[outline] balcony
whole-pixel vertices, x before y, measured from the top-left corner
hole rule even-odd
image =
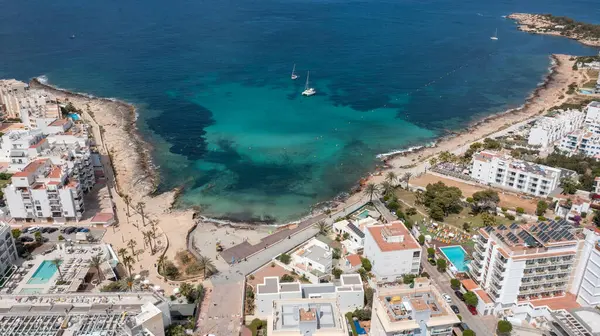
[[[495,271],[492,275],[492,279],[501,282],[504,280],[504,277],[500,274],[496,272]]]
[[[481,246],[479,246],[481,245],[477,243],[475,244],[474,245],[474,250],[478,253],[483,255],[485,252],[485,248]]]
[[[505,272],[506,268],[500,265],[496,262],[493,267],[494,269],[495,270],[499,272],[501,274]]]

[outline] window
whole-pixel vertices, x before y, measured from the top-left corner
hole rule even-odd
[[[420,257],[420,251],[415,251],[413,254],[413,258],[417,258]]]
[[[36,206],[36,210],[38,210],[38,211],[43,209],[40,207],[42,206]]]

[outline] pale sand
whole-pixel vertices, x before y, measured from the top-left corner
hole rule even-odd
[[[596,47],[600,46],[600,39],[592,39],[574,35],[562,35],[560,30],[555,28],[556,25],[545,17],[539,14],[514,13],[507,16],[507,17],[516,21],[519,26],[518,29],[522,31],[534,34],[541,34],[561,37],[565,37],[576,40],[583,44]]]
[[[66,96],[77,107],[93,112],[93,121],[90,115],[85,116],[93,126],[95,121],[104,130],[103,137],[106,150],[111,153],[120,191],[133,197],[135,203],[142,201],[146,203],[146,213],[148,217],[157,219],[162,232],[166,233],[160,237],[161,246],[165,246],[168,237],[169,248],[166,254],[172,261],[176,252],[186,248],[186,233],[194,224],[193,211],[172,211],[171,206],[176,196],[176,192],[169,192],[152,197],[148,194],[154,190],[156,178],[149,162],[148,149],[137,134],[134,126],[134,110],[132,106],[123,103],[71,94],[54,90],[56,94]],[[586,77],[571,69],[573,63],[568,55],[555,55],[556,65],[546,84],[535,91],[523,108],[492,116],[477,123],[458,135],[440,140],[437,146],[387,160],[398,175],[409,171],[414,174],[422,173],[427,166],[427,160],[443,151],[462,152],[473,142],[480,140],[492,134],[500,134],[506,131],[506,125],[518,125],[528,121],[554,106],[566,101],[568,97],[558,98],[566,92],[568,84],[575,82],[581,83]],[[115,248],[127,247],[123,240],[135,239],[138,243],[136,249],[143,249],[136,270],[144,269],[150,271],[150,280],[167,288],[173,288],[177,284],[167,284],[158,275],[154,266],[160,253],[151,256],[147,248],[143,248],[143,238],[140,230],[133,226],[134,222],[141,223],[141,217],[134,213],[128,223],[123,200],[113,191],[120,226],[114,231],[110,228],[105,237],[106,241],[112,243]],[[226,263],[218,257],[214,248],[217,237],[223,242],[224,248],[230,247],[232,243],[237,244],[247,237],[251,243],[267,235],[266,230],[249,231],[223,227],[217,227],[202,222],[194,235],[194,242],[201,252],[215,260],[219,268],[227,267]],[[362,195],[354,194],[345,203],[339,204],[340,208],[357,201]],[[369,178],[376,183],[381,182],[384,175],[380,173]]]
[[[429,164],[428,160],[444,151],[451,152],[458,155],[464,153],[473,142],[482,141],[484,138],[503,135],[510,130],[532,121],[551,108],[572,99],[581,96],[576,93],[570,95],[566,94],[569,84],[576,83],[580,87],[588,77],[584,75],[584,70],[572,70],[573,62],[570,55],[553,55],[555,65],[546,83],[535,90],[525,104],[520,108],[493,115],[475,124],[459,134],[447,137],[439,141],[436,146],[423,149],[390,159],[386,162],[392,167],[388,169],[399,175],[409,172],[414,176],[424,173]],[[375,183],[380,183],[384,178],[385,173],[380,173],[368,179]]]
[[[137,243],[134,249],[138,251],[137,262],[134,268],[135,273],[145,270],[149,272],[148,279],[166,289],[168,293],[178,284],[168,284],[157,272],[155,265],[159,256],[163,253],[168,241],[167,257],[173,261],[177,251],[187,248],[186,243],[187,231],[194,226],[193,210],[172,211],[172,206],[176,196],[176,190],[155,196],[150,195],[154,191],[157,177],[154,168],[150,162],[149,149],[137,132],[135,126],[135,111],[133,106],[121,102],[75,94],[44,85],[34,80],[30,85],[52,91],[60,100],[68,100],[77,108],[83,110],[83,120],[90,124],[102,158],[110,189],[116,209],[116,215],[119,222],[118,226],[108,230],[103,240],[113,245],[114,249],[126,248],[131,253],[127,245],[128,240],[133,240]],[[150,231],[150,226],[147,219],[145,228],[142,224],[141,215],[130,208],[131,218],[127,216],[126,205],[121,195],[129,195],[132,199],[132,204],[145,203],[145,217],[159,222],[157,245],[161,247],[161,251],[152,255],[149,248],[145,247],[142,231]],[[114,183],[113,168],[116,173],[117,184]],[[112,161],[112,170],[109,161],[108,152]]]

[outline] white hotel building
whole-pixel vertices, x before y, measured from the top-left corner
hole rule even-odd
[[[552,312],[562,309],[571,309],[600,303],[600,253],[597,246],[600,235],[594,231],[577,229],[564,220],[521,225],[513,224],[509,227],[503,226],[481,228],[475,240],[473,259],[469,265],[469,274],[491,298],[493,308],[489,313],[493,312],[497,315],[528,322],[532,322],[537,317],[549,317]]]
[[[509,156],[493,151],[481,151],[473,156],[473,161],[470,176],[483,184],[495,186],[540,197],[546,197],[560,184],[561,170],[559,169],[516,159]]]
[[[459,318],[452,311],[449,304],[442,298],[440,293],[428,278],[416,278],[412,289],[407,285],[379,287],[374,293],[370,335],[385,336],[408,335],[425,335],[448,336],[452,335],[452,326],[460,322]]]
[[[419,272],[421,257],[421,247],[405,226],[401,221],[396,221],[389,224],[368,226],[365,231],[365,240],[364,257],[370,260],[372,267],[371,271],[375,276],[377,282],[394,282],[400,279],[406,274],[418,274]]]
[[[553,117],[543,117],[537,120],[535,124],[531,129],[529,134],[528,143],[530,145],[538,145],[546,148],[556,141],[560,140],[565,135],[580,128],[583,124],[585,116],[582,112],[575,110],[568,110],[566,111],[558,111],[559,114]]]
[[[83,185],[75,178],[74,170],[69,171],[68,164],[56,165],[49,159],[39,159],[30,163],[20,172],[14,174],[11,178],[11,183],[3,189],[10,215],[17,221],[52,220],[62,221],[69,220],[79,220],[82,216],[84,211],[83,194]]]
[[[10,267],[14,264],[17,259],[17,253],[14,240],[13,239],[11,231],[11,227],[5,222],[0,222],[0,277],[4,275]]]

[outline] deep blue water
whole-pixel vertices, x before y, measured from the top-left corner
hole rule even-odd
[[[593,54],[596,50],[562,38],[530,35],[517,31],[514,23],[501,17],[512,12],[539,12],[570,16],[583,21],[600,23],[600,8],[596,0],[463,1],[429,0],[320,1],[316,0],[160,1],[9,1],[3,0],[0,12],[0,77],[24,79],[46,74],[52,84],[82,92],[123,99],[140,106],[139,128],[155,146],[155,158],[162,176],[161,190],[183,185],[187,186],[179,205],[201,205],[207,215],[244,219],[269,216],[281,221],[300,217],[312,205],[347,189],[376,164],[375,154],[426,143],[449,129],[457,129],[476,118],[519,105],[548,71],[550,53]],[[311,82],[319,93],[311,98],[300,97],[307,70],[311,70]],[[298,81],[289,80],[292,64],[297,63]],[[488,39],[498,28],[499,41]]]

